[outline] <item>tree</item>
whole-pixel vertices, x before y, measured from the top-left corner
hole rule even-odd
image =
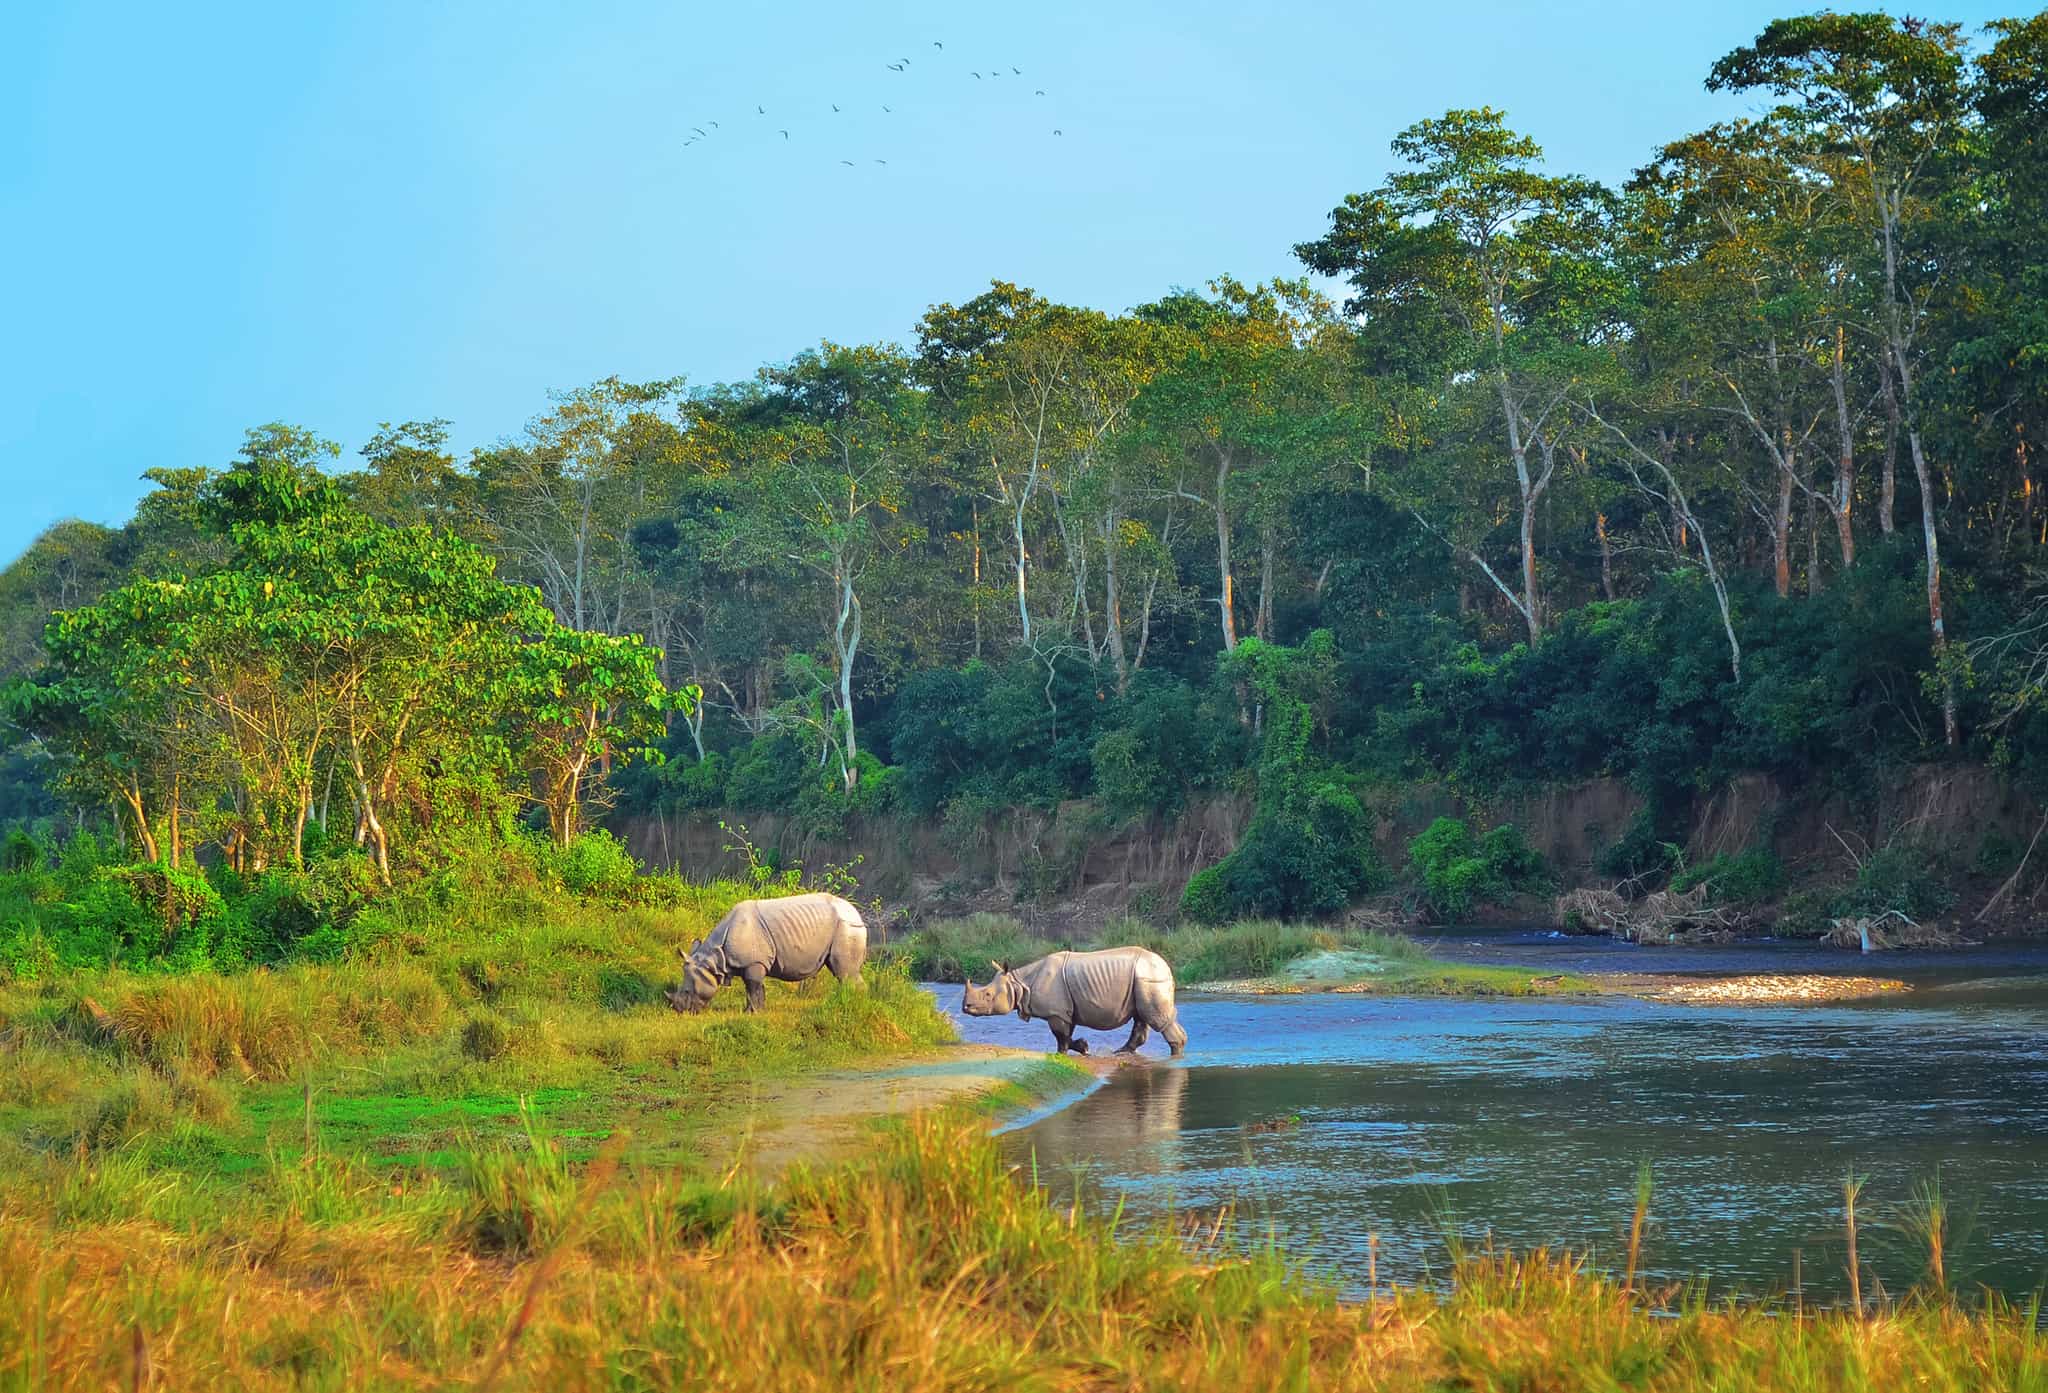
[[[1933,254],[1940,188],[1950,180],[1969,99],[1961,26],[1881,15],[1824,13],[1774,22],[1754,41],[1717,61],[1708,83],[1710,90],[1767,90],[1784,100],[1774,115],[1797,135],[1813,174],[1831,180],[1869,238],[1879,264],[1865,278],[1863,303],[1883,346],[1920,495],[1928,615],[1942,700],[1945,742],[1959,744],[1955,674],[1951,668],[1943,606],[1936,492],[1925,429],[1924,332],[1943,269]]]
[[[1134,408],[1145,432],[1177,462],[1169,494],[1209,513],[1214,525],[1218,613],[1222,652],[1232,652],[1240,640],[1235,556],[1238,526],[1250,516],[1259,528],[1261,583],[1254,627],[1261,636],[1270,625],[1273,553],[1298,464],[1311,452],[1300,451],[1301,433],[1322,427],[1325,402],[1309,403],[1331,381],[1305,366],[1305,356],[1330,327],[1329,305],[1300,280],[1250,286],[1224,276],[1212,284],[1213,300],[1184,291],[1139,313],[1176,330],[1166,363],[1141,393]]]
[[[383,423],[360,452],[367,466],[344,480],[352,498],[370,516],[394,526],[423,525],[446,529],[456,527],[466,511],[473,511],[473,504],[465,497],[469,481],[460,474],[448,449],[449,423],[439,418],[425,422]]]
[[[635,636],[619,636],[548,626],[522,643],[509,686],[515,697],[508,712],[516,759],[529,773],[536,800],[545,811],[550,835],[557,845],[568,846],[585,826],[587,806],[609,795],[601,776],[635,758],[660,759],[653,745],[662,732],[661,713],[671,702],[693,707],[698,697],[694,689],[668,694],[660,682],[654,653]]]
[[[1349,196],[1332,214],[1329,232],[1296,248],[1297,254],[1318,273],[1348,277],[1354,291],[1345,308],[1371,331],[1401,333],[1420,326],[1426,342],[1442,345],[1447,396],[1482,384],[1497,412],[1519,505],[1520,588],[1509,587],[1471,544],[1462,548],[1521,617],[1533,643],[1544,631],[1535,535],[1538,508],[1565,455],[1563,443],[1577,416],[1566,408],[1575,390],[1578,358],[1604,331],[1614,290],[1604,259],[1608,195],[1592,181],[1539,173],[1542,151],[1534,141],[1507,128],[1501,111],[1455,110],[1407,128],[1392,145],[1408,166],[1371,192]]]
[[[561,624],[620,635],[634,630],[645,620],[646,579],[637,569],[631,542],[631,524],[668,493],[681,459],[679,430],[664,416],[682,388],[680,378],[633,384],[614,377],[556,397],[554,409],[529,423],[525,440],[477,453],[468,467],[475,480],[476,534],[503,557],[515,576],[537,586]]]

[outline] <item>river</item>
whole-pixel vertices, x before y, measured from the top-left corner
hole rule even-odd
[[[1274,1238],[1353,1294],[1365,1292],[1368,1236],[1378,1235],[1380,1280],[1429,1281],[1445,1272],[1448,1232],[1513,1248],[1568,1247],[1619,1270],[1640,1162],[1649,1161],[1654,1185],[1643,1268],[1656,1281],[1705,1282],[1711,1295],[1773,1296],[1790,1288],[1797,1251],[1807,1300],[1837,1299],[1846,1289],[1841,1192],[1845,1174],[1867,1177],[1858,1210],[1865,1275],[1897,1293],[1920,1277],[1927,1249],[1911,1223],[1919,1190],[1937,1183],[1951,1218],[1950,1280],[2023,1298],[2048,1280],[2048,955],[2035,948],[1879,958],[1757,945],[1653,955],[1532,934],[1486,933],[1444,941],[1445,955],[1566,970],[1875,972],[1912,981],[1913,991],[1864,1004],[1704,1007],[1616,997],[1509,1000],[1362,997],[1357,995],[1181,996],[1189,1055],[1169,1064],[1155,1035],[1144,1067],[1121,1069],[1091,1094],[1007,1132],[1003,1144],[1062,1199],[1078,1186],[1086,1205],[1140,1222],[1234,1205],[1240,1239]],[[933,988],[968,1040],[1048,1048],[1044,1024],[958,1017],[959,987]],[[1098,1052],[1121,1043],[1121,1034],[1092,1036]]]

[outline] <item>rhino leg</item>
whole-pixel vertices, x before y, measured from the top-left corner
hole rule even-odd
[[[746,997],[745,1011],[756,1014],[765,1008],[765,982],[767,973],[765,964],[754,963],[744,966],[739,973],[743,981]]]
[[[1116,1050],[1116,1054],[1134,1054],[1148,1040],[1149,1030],[1148,1025],[1142,1017],[1133,1017],[1131,1034],[1120,1048]]]
[[[1186,1033],[1175,1018],[1170,1018],[1161,1027],[1161,1033],[1169,1044],[1172,1057],[1179,1058],[1184,1052],[1187,1039]]]
[[[1085,1040],[1074,1039],[1072,1035],[1073,1027],[1071,1022],[1049,1019],[1048,1024],[1055,1038],[1058,1053],[1072,1052],[1084,1055],[1089,1051]]]

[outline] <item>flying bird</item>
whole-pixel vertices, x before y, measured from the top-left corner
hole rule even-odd
[[[905,65],[900,63],[891,64],[885,65],[890,71],[903,72]]]
[[[789,132],[786,130],[782,130],[779,132],[786,141],[790,138]]]
[[[942,51],[944,46],[942,42],[938,41],[933,41],[933,47]]]
[[[832,105],[832,110],[836,113],[840,112],[840,108],[835,104]]]
[[[885,113],[892,113],[892,108],[885,105],[882,108]]]
[[[1056,136],[1062,136],[1063,132],[1059,129],[1054,129],[1052,133]]]
[[[700,137],[705,137],[709,134],[701,128],[695,127],[690,128]]]
[[[1044,90],[1040,89],[1035,92],[1035,96],[1042,97],[1047,96]]]
[[[1013,74],[1021,75],[1021,69],[1017,68],[1013,66],[1012,70]]]
[[[757,114],[765,114],[765,107],[757,105]]]
[[[983,76],[977,71],[970,74],[978,80]]]
[[[713,130],[719,128],[719,123],[714,120],[707,123]]]
[[[873,163],[886,166],[888,162],[883,159],[875,159]]]
[[[841,160],[840,163],[848,167],[853,167],[854,162],[849,160]]]

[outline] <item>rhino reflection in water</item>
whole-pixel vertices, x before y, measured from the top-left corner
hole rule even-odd
[[[965,985],[961,1010],[967,1015],[990,1016],[1014,1012],[1021,1018],[1046,1020],[1060,1051],[1088,1052],[1086,1042],[1071,1038],[1076,1026],[1110,1031],[1130,1022],[1132,1033],[1117,1053],[1132,1053],[1145,1043],[1150,1029],[1158,1029],[1178,1058],[1187,1038],[1177,1019],[1174,982],[1170,966],[1155,951],[1132,946],[1085,952],[1060,951],[1013,970],[997,962],[997,976],[986,986]]]
[[[1080,1104],[1059,1108],[1033,1122],[1020,1135],[1019,1150],[1040,1156],[1065,1158],[1071,1164],[1100,1165],[1105,1171],[1121,1177],[1177,1175],[1186,1166],[1186,1096],[1194,1070],[1178,1067],[1149,1067],[1118,1070],[1104,1088]]]
[[[679,951],[685,959],[683,984],[666,993],[672,1008],[680,1012],[701,1011],[725,983],[738,976],[745,986],[747,1012],[763,1009],[767,978],[800,983],[829,968],[838,980],[858,982],[866,951],[867,929],[857,909],[842,897],[816,893],[774,899],[741,901],[720,920],[709,937]]]

